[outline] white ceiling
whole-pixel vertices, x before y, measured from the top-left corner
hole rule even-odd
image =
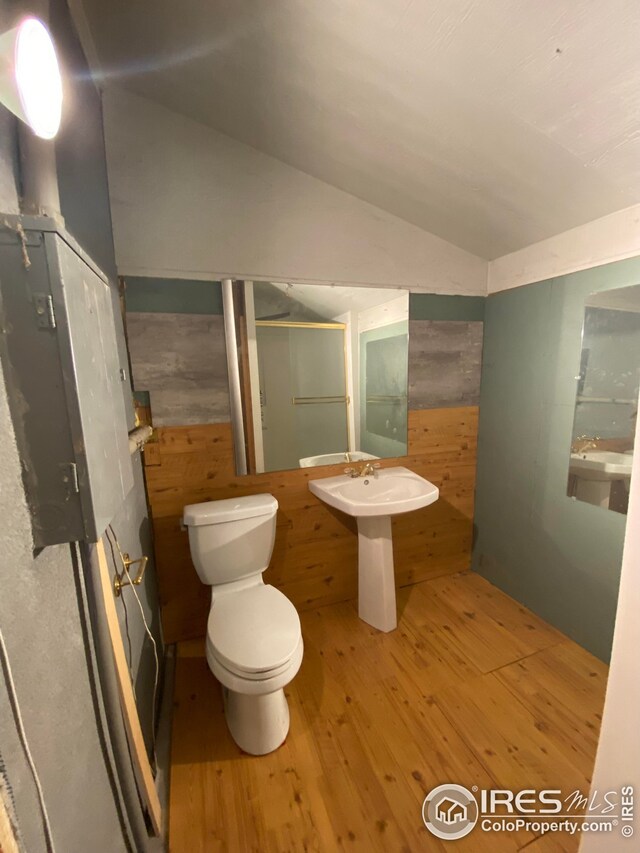
[[[313,285],[293,283],[285,283],[271,282],[276,288],[322,316],[334,318],[349,311],[359,312],[368,309],[381,306],[402,299],[406,301],[406,312],[408,318],[408,293],[397,289],[382,289],[367,287],[332,285]]]
[[[597,293],[589,296],[586,301],[586,305],[636,313],[640,313],[640,284]]]
[[[179,3],[168,0],[84,0],[84,8],[105,78],[223,132],[485,258],[493,258],[640,201],[640,3],[636,0],[383,0],[183,0]]]

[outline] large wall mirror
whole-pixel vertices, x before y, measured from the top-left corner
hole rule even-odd
[[[577,499],[614,511],[627,513],[640,380],[640,284],[594,294],[586,302],[582,339],[582,350],[576,398],[568,481],[568,494]]]
[[[243,441],[247,474],[402,456],[407,453],[407,406],[409,295],[406,291],[376,288],[245,281],[233,283],[233,300],[236,330],[237,370],[243,428],[234,423],[235,443]],[[235,366],[230,371],[230,384],[234,381]]]

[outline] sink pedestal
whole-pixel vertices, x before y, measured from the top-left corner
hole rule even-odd
[[[392,541],[392,529],[390,516],[358,517],[358,550],[359,618],[381,631],[387,632],[394,630],[397,626],[396,596]]]
[[[579,500],[603,507],[608,509],[610,500],[612,481],[607,481],[589,480],[578,477],[576,488],[576,496]]]

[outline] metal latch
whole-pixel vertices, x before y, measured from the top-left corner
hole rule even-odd
[[[77,471],[77,467],[75,463],[62,463],[60,466],[62,474],[62,481],[66,486],[69,494],[75,494],[79,492],[79,487]]]
[[[56,329],[56,321],[52,296],[44,293],[34,293],[33,299],[37,320],[38,327]]]

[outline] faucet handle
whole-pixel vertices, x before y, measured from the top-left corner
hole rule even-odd
[[[358,472],[355,468],[351,467],[348,467],[344,469],[344,473],[352,478],[359,476]]]

